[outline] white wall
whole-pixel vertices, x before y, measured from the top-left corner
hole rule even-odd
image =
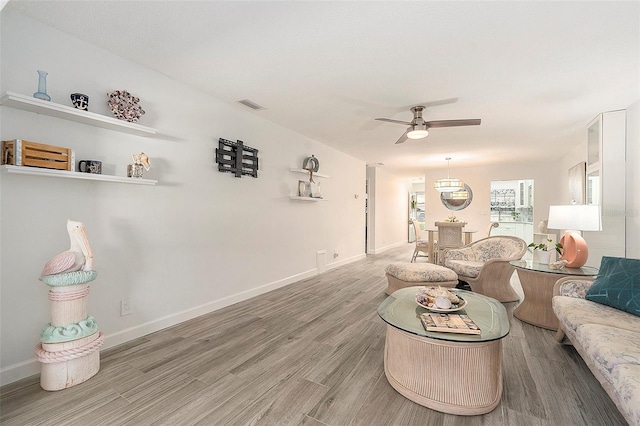
[[[466,229],[479,231],[472,236],[474,241],[485,237],[490,221],[490,199],[491,181],[498,181],[530,179],[534,179],[534,232],[537,232],[537,223],[548,218],[548,206],[552,204],[561,203],[562,196],[559,182],[564,182],[566,170],[561,168],[559,161],[543,165],[535,164],[515,164],[507,166],[475,167],[460,169],[452,168],[450,173],[452,177],[460,179],[470,187],[473,193],[473,200],[467,208],[459,211],[453,211],[446,208],[441,202],[439,192],[429,186],[436,180],[446,176],[447,169],[427,170],[425,174],[425,185],[427,189],[425,193],[426,205],[425,225],[434,228],[434,222],[444,220],[453,214],[459,219],[468,223]]]
[[[139,124],[157,128],[160,136],[144,138],[5,107],[0,108],[2,140],[20,138],[75,149],[77,158],[102,160],[104,172],[123,176],[133,153],[144,151],[152,159],[152,168],[144,177],[160,181],[153,187],[0,173],[0,268],[0,379],[3,384],[40,371],[32,353],[42,327],[50,321],[46,286],[37,279],[48,258],[69,248],[65,224],[68,218],[84,222],[95,256],[95,268],[100,275],[91,287],[89,310],[106,336],[106,348],[317,273],[316,250],[326,250],[329,268],[364,257],[364,202],[366,166],[363,162],[267,121],[239,106],[225,104],[186,86],[43,25],[3,10],[1,26],[1,89],[31,96],[37,89],[37,68],[48,71],[48,91],[55,103],[70,105],[69,93],[82,92],[90,96],[90,111],[110,116],[106,103],[106,92],[122,88],[140,97],[145,113]],[[218,172],[213,155],[219,137],[241,141],[260,150],[259,178],[239,177]],[[300,167],[304,158],[313,154],[320,160],[320,172],[331,176],[321,184],[325,202],[302,202],[289,200],[302,176],[289,171],[289,167]],[[120,317],[120,299],[131,298],[133,315]],[[334,249],[340,254],[334,262]]]
[[[369,181],[369,217],[370,227],[373,231],[368,238],[368,253],[376,254],[408,242],[409,199],[409,193],[411,185],[408,179],[400,178],[387,172],[381,168],[367,167],[367,177]]]

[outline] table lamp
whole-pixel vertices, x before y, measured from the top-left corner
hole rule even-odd
[[[594,205],[561,205],[557,206],[550,206],[549,211],[548,228],[553,229],[564,229],[565,233],[559,242],[563,246],[561,259],[567,261],[566,267],[573,268],[580,268],[586,263],[588,256],[588,247],[586,242],[579,231],[598,231],[602,230],[601,219],[600,206]]]

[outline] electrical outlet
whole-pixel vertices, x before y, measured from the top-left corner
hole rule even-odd
[[[339,254],[337,250],[335,251],[334,252],[334,256],[333,254],[334,258],[336,258],[340,255]]]
[[[129,299],[124,299],[122,300],[121,301],[121,316],[124,316],[129,315],[133,313],[132,309],[131,300]]]

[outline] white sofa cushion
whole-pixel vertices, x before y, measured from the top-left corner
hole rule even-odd
[[[612,387],[618,399],[618,405],[631,425],[640,425],[640,393],[640,365],[634,364],[622,364],[614,368],[612,375]]]
[[[474,278],[478,277],[482,268],[485,264],[483,262],[479,262],[468,260],[446,260],[446,266],[462,276]]]
[[[627,313],[611,307],[586,300],[572,297],[560,296],[555,296],[552,300],[553,309],[565,331],[570,337],[574,336],[578,327],[584,324],[597,324],[606,325],[632,331],[636,331],[640,330],[640,317],[634,316]]]
[[[388,265],[385,270],[386,273],[400,280],[408,282],[431,282],[435,283],[440,282],[457,281],[459,276],[453,271],[445,267],[429,263],[412,263],[397,262]]]
[[[609,326],[597,324],[584,324],[579,326],[576,332],[576,338],[578,342],[599,371],[609,382],[613,382],[612,377],[612,371],[618,366],[622,364],[631,364],[640,365],[640,333],[636,331],[631,331]]]

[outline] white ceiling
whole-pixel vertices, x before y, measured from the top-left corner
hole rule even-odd
[[[391,173],[408,177],[422,176],[427,168],[446,168],[445,156],[452,156],[452,168],[559,158],[584,139],[586,124],[600,112],[625,108],[640,98],[640,1],[499,2],[465,1],[362,2],[288,1],[140,1],[11,1],[6,6],[202,91],[372,164],[381,163]],[[481,126],[432,129],[428,138],[395,145],[405,126],[374,121],[377,116],[411,121],[410,106],[454,98],[458,101],[428,107],[424,115],[426,120],[482,118]],[[236,102],[246,98],[267,108],[255,112]]]

